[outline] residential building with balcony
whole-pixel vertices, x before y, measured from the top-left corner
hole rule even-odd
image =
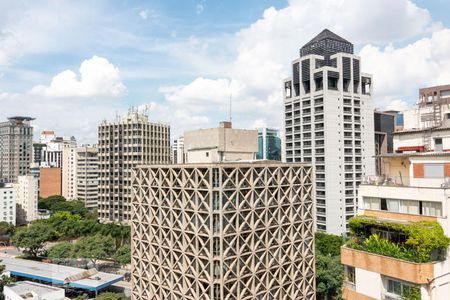
[[[16,193],[13,184],[0,183],[0,222],[6,222],[15,226],[16,224]]]
[[[339,235],[348,231],[348,220],[356,214],[357,206],[357,190],[362,178],[365,174],[375,174],[374,146],[374,111],[372,97],[372,76],[361,72],[361,59],[353,52],[353,44],[330,31],[327,28],[300,49],[300,57],[291,62],[292,76],[284,80],[284,113],[286,161],[311,163],[315,165],[317,230]]]
[[[174,140],[172,146],[171,145],[171,150],[172,164],[181,164],[185,163],[184,144],[184,138],[185,137],[181,136],[180,137]]]
[[[38,209],[39,187],[39,179],[31,175],[27,175],[18,177],[18,182],[14,185],[16,197],[16,221],[17,225],[25,225],[33,221],[38,219]]]
[[[75,151],[76,159],[76,198],[85,202],[85,208],[92,209],[97,209],[98,205],[99,171],[98,150],[96,146],[84,146],[77,148]]]
[[[260,299],[315,300],[314,215],[314,177],[313,166],[295,163],[284,164],[272,161],[240,162],[203,163],[165,166],[142,166],[135,168],[132,184],[134,198],[132,202],[132,299],[147,300],[172,299],[199,300],[231,300]]]
[[[349,242],[341,249],[341,261],[345,268],[346,275],[343,290],[345,299],[390,299],[410,299],[433,300],[448,299],[450,292],[450,256],[447,251],[450,239],[450,152],[425,152],[417,153],[385,154],[382,158],[384,173],[380,176],[366,176],[359,187],[359,216],[350,221],[351,232]]]
[[[170,164],[171,160],[170,149],[170,126],[166,124],[150,122],[147,115],[134,111],[130,111],[127,115],[113,122],[103,121],[98,128],[99,185],[98,208],[98,217],[103,222],[131,222],[131,172],[133,168],[139,165],[158,164]]]

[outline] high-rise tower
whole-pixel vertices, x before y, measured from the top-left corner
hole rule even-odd
[[[8,121],[0,123],[0,181],[11,182],[17,182],[18,176],[28,174],[30,169],[30,164],[32,161],[33,129],[29,122],[35,119],[28,117],[22,117],[19,116],[8,118]]]
[[[170,129],[169,125],[149,122],[148,117],[137,112],[130,112],[129,114],[113,123],[109,123],[105,121],[99,125],[98,136],[99,180],[98,211],[99,219],[106,222],[110,221],[129,222],[131,218],[131,174],[132,168],[142,164],[170,164]]]
[[[326,29],[300,49],[300,57],[292,62],[292,77],[284,79],[284,105],[286,161],[313,163],[316,167],[316,200],[317,230],[340,234],[348,231],[347,220],[356,214],[357,204],[357,189],[364,174],[375,174],[374,151],[374,127],[372,95],[372,76],[361,72],[361,58],[353,54],[353,44]]]

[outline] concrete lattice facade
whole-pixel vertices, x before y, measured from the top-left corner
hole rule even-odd
[[[131,170],[138,165],[146,164],[169,164],[171,160],[170,149],[170,126],[165,124],[149,122],[148,116],[137,113],[131,113],[116,122],[110,123],[105,121],[99,125],[98,133],[99,167],[99,188],[98,209],[99,219],[104,222],[116,221],[121,222],[131,222]]]
[[[297,164],[284,164],[272,162],[245,162],[163,166],[146,166],[137,168],[133,179],[132,252],[132,299],[165,300],[221,300],[266,299],[278,300],[315,299],[314,236],[314,175],[312,166]]]

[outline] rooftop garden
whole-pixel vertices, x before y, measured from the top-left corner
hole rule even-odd
[[[402,223],[398,223],[366,216],[358,216],[351,219],[349,223],[351,234],[351,239],[347,242],[346,246],[351,248],[381,255],[409,261],[417,263],[423,263],[444,260],[448,246],[450,245],[450,239],[445,235],[443,230],[439,223],[435,221],[427,221]]]

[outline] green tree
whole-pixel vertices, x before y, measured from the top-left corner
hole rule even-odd
[[[79,200],[73,200],[69,201],[59,202],[51,206],[51,210],[53,213],[58,212],[69,212],[75,215],[79,215],[83,217],[88,213],[88,209],[85,207],[85,203],[83,201]]]
[[[316,233],[315,238],[316,260],[316,294],[318,300],[342,299],[341,290],[343,282],[344,272],[343,267],[340,262],[340,247],[343,245],[344,241],[343,237],[322,233]]]
[[[96,268],[98,260],[107,259],[113,256],[114,252],[114,241],[112,237],[99,234],[96,235],[85,237],[81,239],[75,244],[74,251],[78,258],[89,259]]]
[[[53,260],[58,261],[63,261],[67,259],[75,257],[74,256],[74,251],[73,253],[74,245],[69,242],[61,242],[48,249],[47,253],[47,257]]]
[[[14,225],[11,224],[7,222],[2,221],[1,223],[0,221],[0,235],[10,235],[14,234],[15,229]]]
[[[67,201],[66,200],[63,196],[55,195],[56,196],[51,196],[46,198],[40,199],[38,202],[38,208],[41,209],[52,210],[52,207],[57,204],[63,202]]]
[[[128,300],[131,298],[124,296],[126,295],[119,293],[106,292],[102,293],[94,299],[99,300]]]
[[[82,231],[83,221],[80,215],[75,214],[65,211],[60,211],[52,215],[47,221],[55,230],[57,234],[58,238],[76,238],[80,236]]]
[[[114,256],[115,261],[121,265],[125,265],[131,263],[131,249],[130,245],[126,244],[125,244],[117,250]]]
[[[3,290],[4,286],[10,284],[12,281],[12,279],[4,274],[5,268],[5,266],[1,264],[0,265],[0,300],[4,300],[5,299],[4,297]]]
[[[13,245],[19,248],[24,249],[25,254],[31,257],[36,257],[43,252],[44,244],[47,241],[54,239],[55,233],[53,229],[48,224],[41,222],[34,222],[31,226],[23,228],[18,229],[12,237],[12,241]]]

